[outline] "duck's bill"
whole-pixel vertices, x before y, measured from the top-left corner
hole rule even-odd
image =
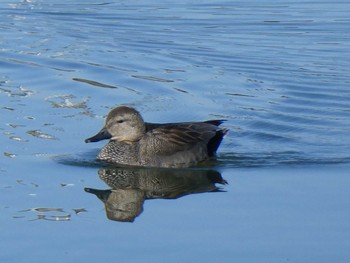
[[[86,143],[95,142],[103,140],[112,138],[112,136],[104,127],[101,131],[92,137],[89,138],[85,140]]]
[[[105,201],[107,200],[109,195],[110,195],[111,191],[112,190],[101,190],[90,188],[84,188],[85,192],[93,194],[95,194],[100,200]]]

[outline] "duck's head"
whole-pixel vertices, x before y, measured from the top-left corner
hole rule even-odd
[[[145,124],[139,112],[133,108],[124,106],[119,107],[115,108],[108,113],[105,124],[101,131],[94,136],[85,140],[85,142],[96,142],[105,139],[109,139],[118,141],[123,142],[134,142],[139,140],[144,134],[146,129]]]

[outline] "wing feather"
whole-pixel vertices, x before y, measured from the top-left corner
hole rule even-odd
[[[174,153],[174,151],[184,151],[191,148],[200,143],[207,145],[210,140],[215,136],[217,131],[221,129],[216,126],[210,123],[202,122],[196,123],[186,123],[172,124],[160,126],[148,131],[149,136],[152,140],[154,144],[161,144],[163,147],[159,147],[164,155],[168,152]]]

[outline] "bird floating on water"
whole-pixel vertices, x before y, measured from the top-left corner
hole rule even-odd
[[[85,140],[86,143],[91,142],[95,142],[106,139],[111,139],[101,150],[97,156],[98,160],[121,165],[158,167],[186,167],[193,166],[201,162],[214,157],[221,142],[228,129],[218,127],[225,120],[211,120],[199,122],[166,123],[162,124],[145,122],[139,112],[133,108],[125,106],[119,106],[108,113],[105,124],[101,131],[94,136]]]

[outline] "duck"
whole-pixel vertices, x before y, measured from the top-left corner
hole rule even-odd
[[[199,164],[215,157],[218,148],[223,138],[227,133],[229,129],[218,127],[226,120],[211,120],[200,122],[158,123],[149,123],[144,121],[141,115],[135,108],[127,106],[118,106],[110,111],[107,116],[103,128],[95,135],[85,140],[86,143],[97,142],[102,140],[109,139],[109,141],[100,151],[97,156],[97,160],[118,165],[149,167],[180,168],[195,166]]]

